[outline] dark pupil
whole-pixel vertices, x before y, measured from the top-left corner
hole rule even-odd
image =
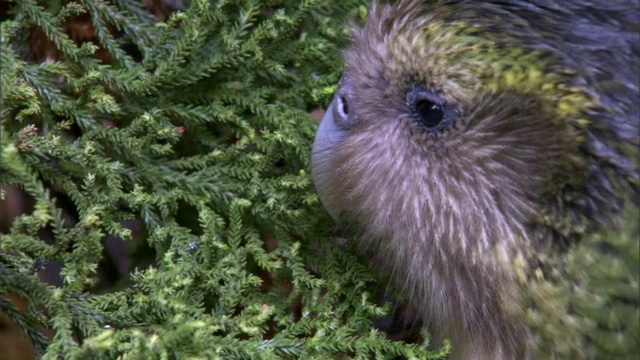
[[[427,100],[421,100],[416,103],[416,112],[419,117],[421,122],[427,127],[431,128],[436,126],[441,123],[444,117],[444,113],[442,105],[435,104]]]

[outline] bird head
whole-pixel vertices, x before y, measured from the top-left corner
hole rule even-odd
[[[506,251],[528,234],[528,227],[543,221],[547,208],[564,190],[578,186],[586,177],[586,162],[580,148],[584,139],[576,125],[585,122],[584,113],[595,101],[587,92],[573,84],[573,73],[559,64],[553,53],[524,48],[521,43],[491,28],[488,22],[475,22],[474,14],[452,16],[451,9],[426,6],[423,2],[414,1],[380,8],[375,6],[365,27],[353,34],[353,47],[345,52],[346,69],[316,136],[313,155],[313,175],[322,203],[338,222],[358,232],[360,237],[376,241],[394,241],[428,243],[447,248],[452,254],[469,253],[479,255],[490,249]]]
[[[377,267],[391,274],[391,280],[402,288],[419,315],[440,339],[448,336],[461,345],[457,358],[523,358],[531,338],[517,315],[522,285],[531,274],[543,274],[540,255],[564,249],[583,235],[612,222],[628,194],[638,190],[637,164],[629,154],[638,151],[640,120],[638,78],[640,39],[633,26],[634,12],[614,2],[569,2],[558,5],[543,0],[526,2],[514,0],[495,2],[438,1],[401,1],[388,5],[374,3],[366,25],[353,33],[353,46],[344,52],[346,68],[317,133],[313,149],[312,174],[322,204],[341,227],[348,231]]]

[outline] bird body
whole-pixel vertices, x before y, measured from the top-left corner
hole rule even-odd
[[[352,234],[362,252],[405,293],[410,306],[438,342],[451,339],[454,359],[534,359],[543,342],[525,317],[542,287],[531,283],[553,277],[557,258],[589,234],[614,226],[626,199],[638,190],[637,161],[631,160],[638,152],[640,121],[639,97],[640,40],[637,7],[619,2],[573,0],[568,2],[514,1],[402,1],[389,5],[374,3],[365,27],[353,33],[353,46],[344,53],[346,68],[333,101],[315,139],[313,161],[314,182],[323,204],[339,225]]]

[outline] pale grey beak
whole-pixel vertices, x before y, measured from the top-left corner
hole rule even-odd
[[[338,143],[344,140],[347,134],[336,125],[334,115],[335,98],[328,107],[317,131],[313,146],[312,163],[312,177],[317,192],[324,207],[335,220],[337,215],[332,210],[328,200],[328,188],[330,177],[335,175],[332,166],[332,161],[333,151]]]

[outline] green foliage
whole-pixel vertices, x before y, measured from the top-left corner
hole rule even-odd
[[[368,10],[360,1],[224,1],[192,0],[166,21],[159,21],[135,1],[80,0],[73,2],[18,0],[1,26],[0,184],[22,188],[34,201],[33,211],[17,218],[0,242],[0,309],[24,329],[45,359],[104,359],[357,358],[441,358],[446,351],[431,354],[422,346],[390,341],[371,327],[371,320],[385,313],[370,295],[377,282],[365,266],[328,236],[328,220],[312,189],[307,171],[316,123],[308,116],[311,109],[325,105],[341,71],[340,49],[347,45],[348,23],[362,21]],[[137,242],[129,224],[141,223],[140,250],[155,254],[149,264],[141,260],[126,284],[97,291],[98,264],[104,256],[104,240],[109,236]],[[72,40],[62,25],[78,14],[88,14],[95,30],[96,42]],[[32,60],[29,35],[38,27],[55,47],[56,55],[48,61]],[[56,287],[39,282],[38,271],[43,261],[62,263],[62,286]],[[19,312],[3,294],[18,294],[29,300],[29,311]],[[277,239],[277,248],[266,250],[265,239]],[[50,340],[37,330],[40,326],[54,331]],[[109,54],[109,60],[95,56],[98,49]],[[52,241],[42,241],[43,230],[52,235]],[[73,205],[70,217],[63,198]]]

